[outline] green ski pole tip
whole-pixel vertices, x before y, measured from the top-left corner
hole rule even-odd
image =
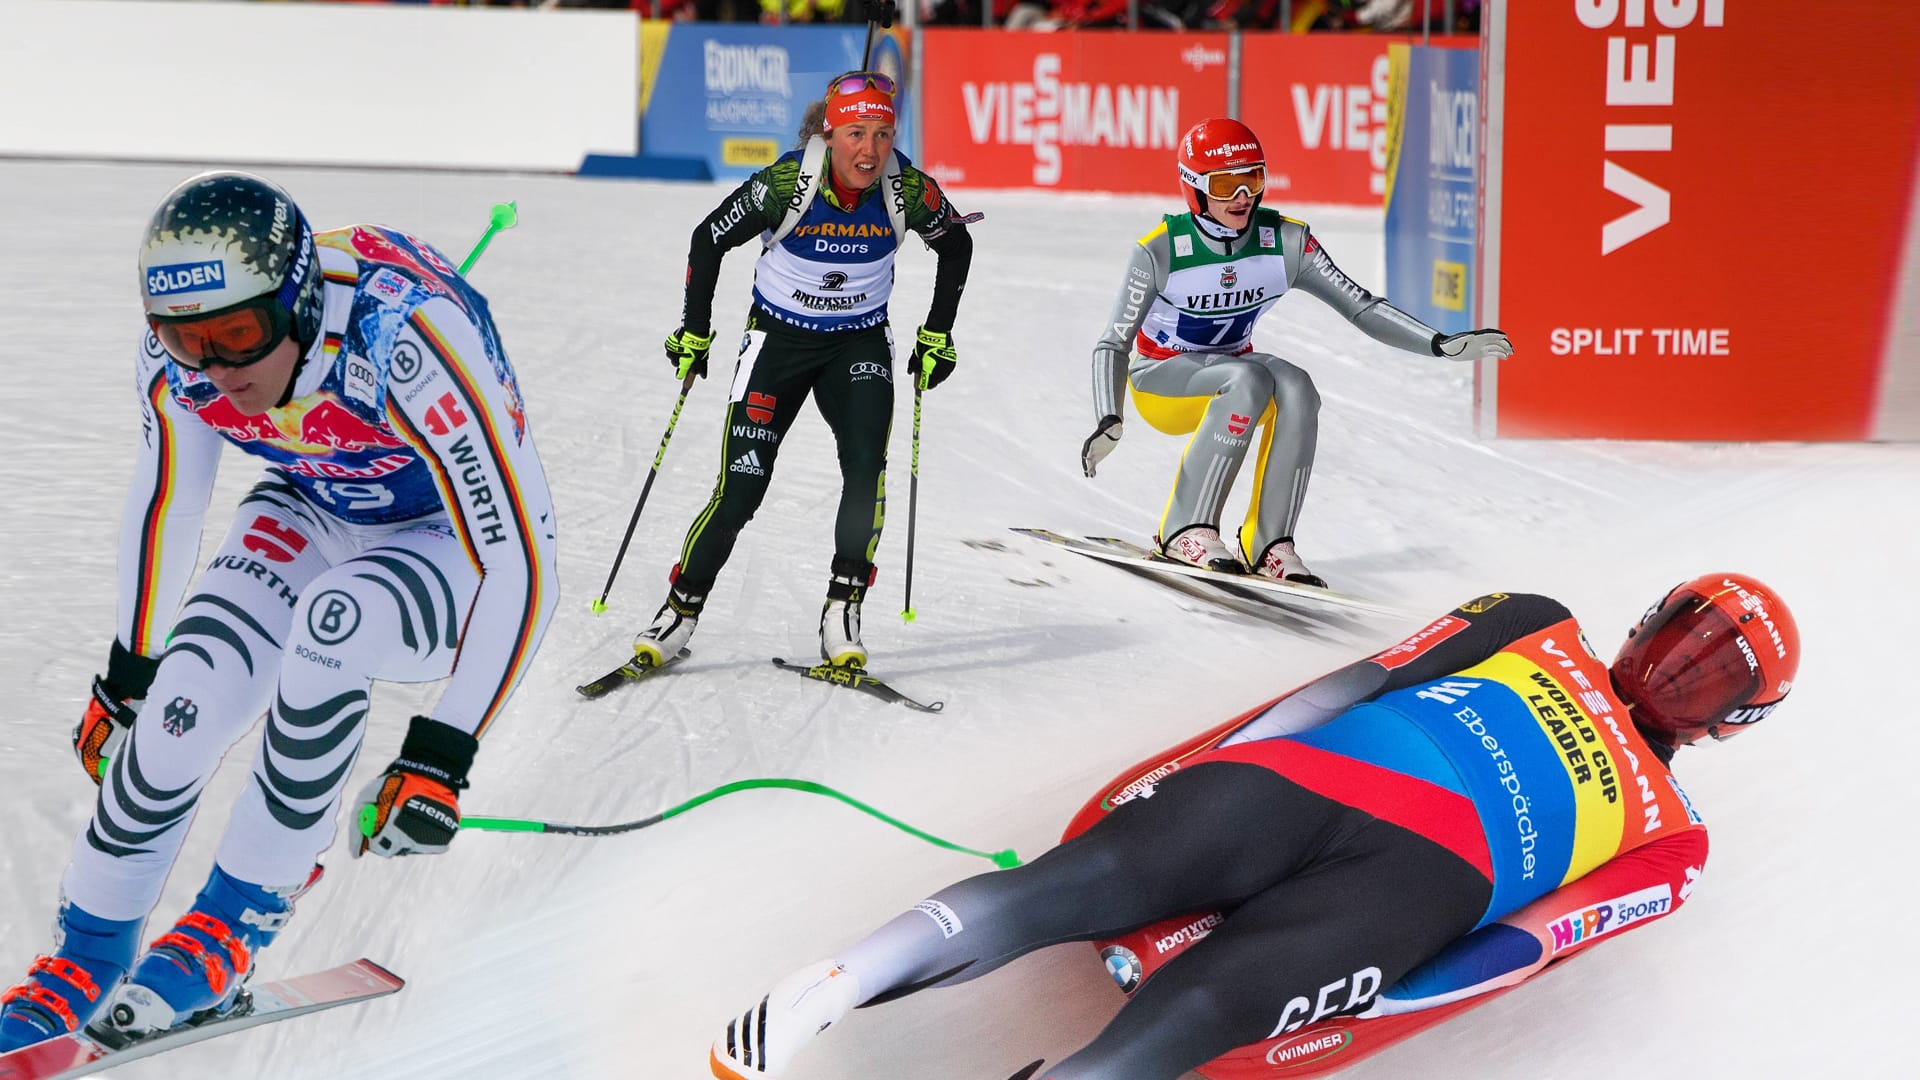
[[[1006,849],[992,854],[991,859],[998,868],[1005,869],[1015,868],[1023,864],[1013,849]]]
[[[900,613],[904,622],[911,623],[915,621],[917,617],[917,613],[915,609],[909,608]]]
[[[491,208],[490,219],[491,226],[496,229],[505,229],[514,227],[517,223],[517,200],[504,203],[496,204]]]
[[[596,599],[590,603],[590,608],[593,613],[597,615],[602,614],[607,610],[607,605],[604,600]]]

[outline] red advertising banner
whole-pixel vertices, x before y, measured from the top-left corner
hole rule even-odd
[[[1052,34],[938,27],[923,32],[921,166],[945,183],[975,187],[1035,187],[1085,191],[1173,193],[1178,187],[1173,157],[1179,138],[1194,122],[1226,112],[1228,40],[1222,33],[1091,31]]]
[[[1493,6],[1488,21],[1482,322],[1510,332],[1517,355],[1480,371],[1480,429],[1486,435],[1717,440],[1857,440],[1872,434],[1883,353],[1890,356],[1901,249],[1908,239],[1920,119],[1920,6],[1904,0],[1863,0],[1838,19],[1809,18],[1797,7],[1708,0],[1530,0]]]
[[[1241,118],[1258,134],[1269,158],[1269,206],[1291,203],[1328,203],[1382,207],[1385,197],[1388,45],[1421,39],[1389,35],[1353,34],[1247,34],[1242,36]],[[1474,35],[1434,36],[1428,44],[1472,48],[1479,43]]]

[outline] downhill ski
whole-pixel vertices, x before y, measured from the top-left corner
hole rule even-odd
[[[212,1019],[144,1036],[130,1036],[99,1022],[77,1033],[51,1039],[0,1055],[0,1080],[62,1080],[89,1075],[186,1045],[270,1023],[392,994],[405,986],[404,980],[372,961],[364,958],[338,967],[276,981],[249,985],[232,1011]]]

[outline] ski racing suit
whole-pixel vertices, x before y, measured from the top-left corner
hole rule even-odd
[[[810,395],[835,436],[843,484],[834,527],[833,574],[870,582],[885,513],[885,468],[894,401],[895,359],[887,312],[901,240],[894,221],[919,235],[939,257],[926,329],[951,331],[970,263],[973,241],[936,182],[898,154],[885,176],[845,206],[834,192],[827,155],[794,150],[754,174],[694,229],[690,246],[683,326],[696,333],[711,333],[712,302],[724,253],[756,239],[764,247],[755,266],[753,300],[734,373],[722,436],[720,469],[711,498],[687,533],[673,579],[681,592],[705,596],[765,495],[786,433]],[[786,221],[790,206],[805,202],[797,221]]]
[[[1359,286],[1340,270],[1303,222],[1257,207],[1244,231],[1230,239],[1217,239],[1190,213],[1170,214],[1134,245],[1117,301],[1092,352],[1093,411],[1096,423],[1123,416],[1125,387],[1130,381],[1139,413],[1152,427],[1172,435],[1192,433],[1161,520],[1160,536],[1168,539],[1192,524],[1219,526],[1225,501],[1253,439],[1253,428],[1262,429],[1252,496],[1239,541],[1243,561],[1254,566],[1271,543],[1292,538],[1309,481],[1317,442],[1318,394],[1307,371],[1281,357],[1253,350],[1254,324],[1290,290],[1297,289],[1322,300],[1373,339],[1409,351],[1435,356],[1438,332]]]
[[[936,893],[838,956],[868,1003],[973,978],[1038,947],[1073,940],[1111,940],[1175,916],[1193,928],[1158,954],[1144,942],[1109,969],[1132,997],[1098,1038],[1035,1080],[1171,1080],[1231,1050],[1335,1016],[1425,1009],[1512,984],[1608,935],[1668,915],[1687,899],[1707,856],[1706,830],[1657,749],[1638,732],[1568,609],[1545,596],[1494,594],[1465,603],[1404,641],[1258,708],[1132,771],[1097,804],[1091,825],[1024,867],[973,877]]]
[[[490,728],[528,668],[557,599],[555,514],[516,382],[485,302],[437,251],[402,232],[357,225],[315,235],[324,276],[323,331],[305,352],[286,403],[257,416],[242,416],[205,377],[174,362],[149,331],[136,361],[143,434],[119,543],[119,646],[160,660],[134,729],[104,774],[92,818],[76,839],[63,886],[69,900],[103,919],[143,918],[156,903],[205,786],[225,752],[265,712],[267,730],[216,856],[232,877],[274,889],[303,884],[334,837],[336,808],[362,743],[372,679],[411,683],[451,678],[430,719],[476,738]],[[217,549],[188,591],[220,452],[227,442],[267,462]]]

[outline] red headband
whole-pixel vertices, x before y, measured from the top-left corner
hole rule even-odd
[[[865,121],[876,121],[891,125],[895,124],[896,116],[892,97],[871,86],[856,93],[836,93],[828,97],[824,125],[829,132],[837,126]]]

